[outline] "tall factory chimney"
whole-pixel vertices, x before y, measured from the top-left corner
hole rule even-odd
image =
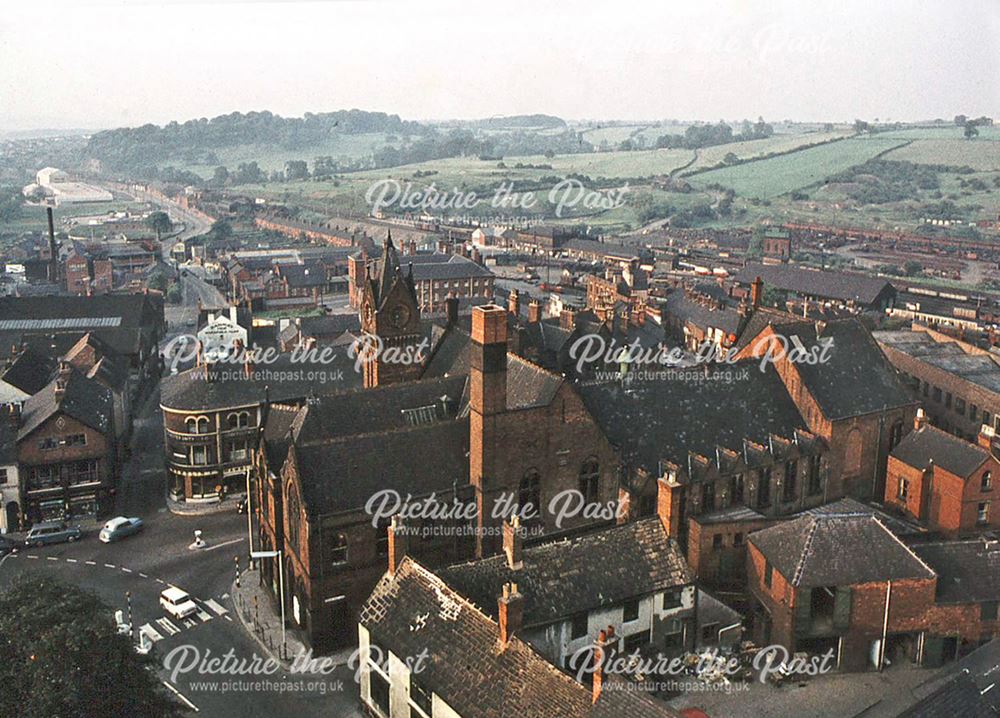
[[[59,275],[58,252],[55,238],[53,208],[47,205],[46,209],[47,213],[49,244],[49,250],[50,254],[48,278],[50,282],[58,283],[59,279]]]

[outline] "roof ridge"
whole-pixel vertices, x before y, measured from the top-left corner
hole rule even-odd
[[[793,586],[798,586],[805,567],[806,558],[808,554],[812,542],[819,523],[817,515],[810,516],[811,523],[810,528],[808,533],[794,573],[791,582]]]
[[[939,575],[925,562],[906,544],[893,532],[885,525],[877,515],[871,513],[870,518],[874,521],[900,545],[904,550],[924,567],[932,576],[936,577]]]

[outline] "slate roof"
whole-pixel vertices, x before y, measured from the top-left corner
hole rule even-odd
[[[957,716],[967,716],[971,718],[987,718],[994,713],[989,709],[973,676],[966,671],[957,672],[931,693],[909,708],[898,714],[898,718],[953,718]]]
[[[305,507],[310,515],[322,515],[360,509],[378,491],[390,488],[403,495],[424,496],[434,492],[441,494],[466,487],[469,481],[469,421],[452,420],[385,432],[352,436],[327,442],[296,445],[293,450],[297,460]]]
[[[497,624],[439,578],[409,558],[405,558],[393,576],[385,575],[372,593],[361,612],[360,620],[378,645],[400,656],[416,656],[427,650],[429,657],[420,676],[421,683],[442,698],[462,718],[602,718],[614,716],[634,718],[662,718],[679,716],[674,710],[636,691],[604,691],[596,704],[592,703],[592,691],[555,667],[515,635],[501,651]]]
[[[789,351],[798,344],[809,350],[821,347],[824,342],[829,342],[825,363],[798,362],[795,366],[803,383],[818,403],[825,416],[832,420],[868,414],[915,403],[866,327],[858,319],[850,318],[823,322],[802,321],[792,324],[784,324],[773,331],[787,340]]]
[[[950,340],[936,341],[925,332],[901,330],[873,332],[874,338],[884,347],[890,350],[896,350],[926,364],[939,368],[995,394],[1000,395],[1000,366],[992,356],[965,353],[959,343]]]
[[[847,302],[852,301],[865,305],[873,304],[880,294],[887,289],[895,291],[892,285],[884,279],[861,274],[829,270],[817,270],[789,264],[771,264],[749,263],[734,276],[736,281],[746,285],[751,284],[759,275],[765,283],[781,290]]]
[[[623,384],[618,381],[582,382],[577,386],[587,407],[612,443],[620,448],[626,461],[636,463],[657,476],[660,460],[667,460],[687,467],[689,451],[714,459],[718,445],[743,453],[745,439],[767,445],[771,433],[793,439],[797,430],[806,431],[806,424],[773,367],[769,365],[764,372],[759,371],[757,362],[741,362],[728,367],[726,371],[706,376],[704,369],[678,370],[676,378]]]
[[[914,552],[938,574],[937,593],[936,601],[940,603],[974,603],[1000,600],[1000,542],[993,540],[939,542],[913,545]]]
[[[504,555],[454,565],[438,571],[441,578],[492,617],[496,617],[497,601],[504,583],[515,582],[524,596],[524,626],[542,625],[571,617],[575,614],[621,603],[625,601],[691,583],[693,578],[678,544],[666,535],[658,517],[652,517],[573,537],[523,548],[521,569],[511,570]]]
[[[63,397],[60,401],[56,395],[57,376],[48,385],[25,401],[22,411],[21,426],[18,433],[18,441],[23,439],[57,413],[62,412],[103,434],[107,434],[112,427],[113,407],[113,400],[111,391],[94,380],[87,378],[75,368],[69,373]]]
[[[705,328],[710,327],[717,328],[728,334],[734,334],[738,331],[742,317],[735,308],[727,306],[720,308],[714,305],[708,306],[687,295],[683,289],[675,289],[667,298],[664,304],[664,308],[667,313],[683,321]]]
[[[213,380],[206,380],[206,367],[195,367],[163,378],[161,385],[161,406],[182,411],[200,411],[258,404],[264,401],[295,401],[309,397],[339,392],[362,385],[362,374],[354,370],[354,362],[343,352],[337,352],[331,364],[292,362],[290,354],[281,354],[272,364],[258,364],[249,378],[244,372],[242,364],[217,364]],[[310,372],[324,372],[329,381],[325,382]]]
[[[870,515],[808,514],[750,534],[749,540],[792,585],[802,587],[843,586],[890,580],[933,578],[935,573],[875,517]]]
[[[467,258],[459,255],[439,255],[446,260],[437,262],[413,262],[413,276],[416,281],[439,280],[451,280],[493,276],[492,272]],[[404,264],[416,255],[408,255],[403,258]]]
[[[30,395],[38,392],[50,382],[58,365],[58,361],[53,355],[28,346],[15,359],[2,375],[2,379],[9,384]]]
[[[928,424],[907,434],[894,449],[891,453],[893,457],[909,466],[922,470],[930,466],[931,462],[960,477],[967,479],[989,459],[990,453],[984,448],[961,439]]]
[[[326,282],[326,276],[322,265],[315,263],[308,264],[281,264],[277,265],[281,276],[288,282],[289,287],[294,288],[322,287]]]
[[[508,353],[507,358],[507,409],[512,410],[549,406],[563,382],[562,377],[546,370],[516,355]]]
[[[305,407],[300,407],[288,405],[272,404],[268,409],[262,433],[262,438],[267,461],[271,471],[277,474],[284,463],[288,449],[292,442],[292,435],[293,423],[299,413],[305,411]]]

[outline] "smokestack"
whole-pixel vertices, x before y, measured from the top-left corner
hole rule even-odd
[[[450,327],[457,324],[459,316],[459,306],[460,300],[452,293],[445,299],[447,321],[447,325]]]
[[[54,396],[57,403],[61,402],[65,395],[66,390],[72,370],[68,362],[64,360],[60,362],[54,390]]]
[[[50,205],[46,207],[48,228],[50,257],[49,268],[49,282],[58,282],[59,273],[58,270],[58,251],[56,246],[53,209]]]
[[[917,411],[914,422],[914,429],[919,430],[923,428],[927,423],[927,417],[925,412],[923,408],[918,408]]]
[[[593,672],[592,703],[597,704],[603,689],[604,675],[604,666],[608,658],[609,646],[615,642],[615,632],[613,626],[608,626],[607,629],[600,631],[597,640],[594,645],[593,652]]]
[[[518,591],[517,583],[504,583],[503,592],[498,601],[498,619],[500,634],[501,647],[505,649],[514,633],[520,630],[523,619],[523,597]]]
[[[523,536],[519,516],[515,515],[508,521],[504,522],[503,527],[503,550],[507,559],[508,568],[511,570],[520,570],[523,566],[522,554],[523,542]]]
[[[542,314],[541,305],[535,300],[530,302],[528,309],[528,319],[529,323],[536,323],[541,321],[541,312]]]
[[[516,317],[519,317],[520,304],[519,293],[517,289],[512,289],[509,294],[508,299],[508,311]]]
[[[402,523],[398,516],[393,516],[387,529],[388,533],[388,571],[389,575],[394,575],[408,551],[407,538],[405,534],[402,530]]]
[[[760,306],[763,296],[763,282],[761,277],[757,276],[751,286],[751,305],[755,308]]]

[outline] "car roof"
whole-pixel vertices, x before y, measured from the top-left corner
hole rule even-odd
[[[116,517],[109,520],[105,523],[105,528],[114,528],[125,523],[128,523],[129,520],[125,517]]]
[[[161,595],[169,600],[173,601],[184,598],[189,598],[189,594],[185,591],[176,587],[169,587],[161,592]]]
[[[32,530],[47,528],[58,528],[62,526],[64,522],[58,521],[49,521],[45,522],[41,522],[33,525],[31,529]]]

